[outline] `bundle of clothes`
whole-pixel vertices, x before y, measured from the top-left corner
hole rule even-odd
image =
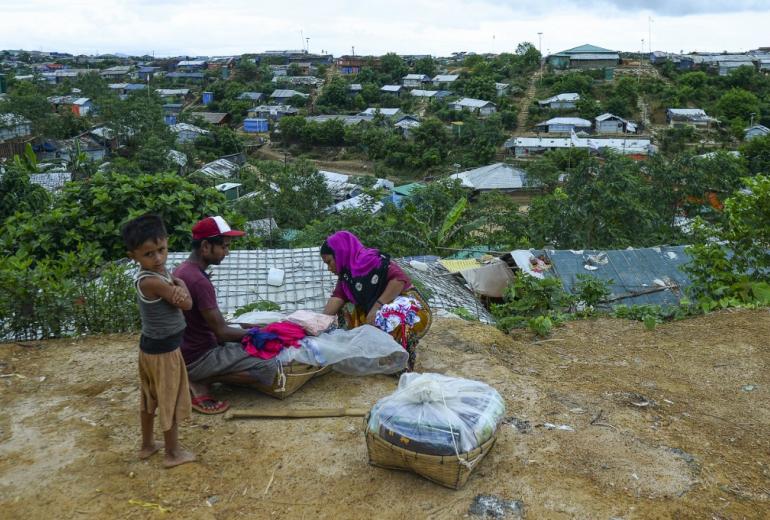
[[[457,455],[473,450],[488,441],[495,433],[505,414],[505,405],[498,392],[489,386],[481,382],[429,373],[406,373],[401,376],[397,391],[377,402],[371,412],[367,428],[392,444],[408,450],[431,455]]]
[[[397,373],[405,368],[408,360],[408,353],[388,334],[379,328],[368,325],[364,325],[351,330],[340,330],[336,328],[337,324],[336,317],[317,313],[310,311],[301,310],[288,315],[279,321],[253,327],[249,330],[242,340],[243,349],[252,356],[267,360],[274,359],[283,364],[297,362],[315,366],[331,366],[336,371],[351,375],[388,374]],[[260,315],[243,315],[239,318],[244,321],[251,319],[259,323]]]

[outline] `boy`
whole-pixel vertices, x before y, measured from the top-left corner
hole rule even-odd
[[[160,217],[153,215],[144,215],[129,222],[122,228],[122,236],[129,258],[139,263],[141,268],[136,277],[135,284],[142,323],[142,333],[140,339],[139,370],[141,385],[140,413],[142,437],[142,445],[138,455],[140,459],[148,458],[159,450],[160,445],[154,441],[153,426],[155,413],[157,408],[161,428],[164,433],[165,457],[163,465],[168,468],[194,461],[195,455],[181,447],[178,441],[178,422],[191,416],[191,403],[186,368],[179,348],[185,327],[185,321],[181,310],[189,310],[192,306],[192,299],[183,281],[170,275],[166,270],[168,234]]]

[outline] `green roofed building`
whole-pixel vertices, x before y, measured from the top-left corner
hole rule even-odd
[[[606,49],[592,45],[586,44],[550,55],[547,58],[548,64],[555,69],[596,69],[613,68],[617,67],[620,61],[620,57],[617,51]]]

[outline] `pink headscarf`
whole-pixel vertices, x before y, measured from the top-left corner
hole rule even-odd
[[[380,252],[376,249],[366,248],[355,235],[347,231],[339,231],[329,236],[326,241],[329,246],[333,251],[338,274],[348,270],[353,277],[358,277],[363,276],[380,266],[381,262]]]
[[[330,235],[325,242],[333,252],[337,270],[337,274],[341,276],[345,271],[349,271],[351,276],[358,277],[366,275],[381,266],[381,258],[378,250],[365,247],[355,235],[347,231],[340,231]],[[347,282],[340,278],[340,285],[348,300],[358,304],[357,300]]]

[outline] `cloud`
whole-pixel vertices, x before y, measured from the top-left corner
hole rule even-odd
[[[299,49],[309,40],[311,52],[323,50],[338,55],[350,52],[354,45],[357,54],[383,54],[387,52],[446,55],[454,51],[496,52],[513,51],[519,42],[528,41],[538,44],[538,33],[542,31],[542,50],[554,52],[586,43],[619,50],[640,50],[644,38],[649,48],[648,14],[655,18],[651,28],[655,50],[740,50],[762,46],[767,16],[758,16],[750,10],[761,10],[770,15],[770,0],[737,0],[731,3],[709,0],[672,2],[631,0],[543,0],[531,4],[510,0],[353,0],[322,2],[315,0],[288,0],[256,3],[252,0],[90,0],[27,0],[23,2],[0,1],[11,5],[2,8],[0,19],[0,48],[24,48],[32,50],[57,50],[76,53],[116,52],[137,54],[154,53],[158,56],[237,54],[275,49]]]
[[[605,3],[621,11],[638,11],[643,10],[660,15],[671,16],[682,16],[712,13],[722,13],[756,11],[770,11],[770,0],[734,0],[730,1],[718,0],[681,0],[677,1],[657,0],[604,0],[595,2],[587,2],[598,7]]]

